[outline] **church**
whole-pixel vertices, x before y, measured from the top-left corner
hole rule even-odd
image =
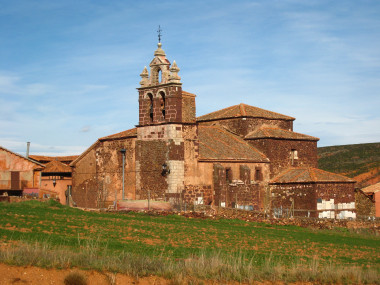
[[[171,64],[162,48],[162,44],[158,42],[158,47],[154,52],[154,59],[149,63],[150,71],[145,67],[142,72],[140,84],[138,88],[139,120],[135,128],[100,138],[82,154],[70,164],[73,171],[72,198],[79,207],[98,208],[106,208],[124,200],[140,200],[165,201],[171,203],[183,202],[193,205],[200,204],[269,212],[282,217],[285,213],[293,215],[326,218],[355,218],[354,181],[346,177],[317,169],[317,144],[318,138],[292,131],[295,118],[244,104],[239,104],[198,117],[196,117],[196,95],[182,90],[181,78],[178,74],[180,70],[175,61]]]

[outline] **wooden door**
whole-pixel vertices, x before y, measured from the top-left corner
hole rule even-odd
[[[16,171],[12,171],[11,174],[11,190],[21,190],[20,187],[20,173]]]

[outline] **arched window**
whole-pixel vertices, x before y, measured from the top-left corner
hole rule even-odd
[[[166,102],[165,93],[161,91],[159,92],[160,96],[160,101],[162,114],[165,120],[166,110]]]
[[[153,96],[152,94],[148,94],[149,100],[150,98],[149,110],[149,114],[151,122],[153,122]]]

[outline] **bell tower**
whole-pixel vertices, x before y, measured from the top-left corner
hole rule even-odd
[[[154,57],[149,65],[150,69],[150,75],[146,66],[140,75],[141,77],[139,92],[139,126],[167,123],[195,123],[195,97],[186,92],[182,92],[182,85],[180,76],[178,75],[179,69],[175,61],[171,65],[163,49],[161,43],[158,43],[158,47],[154,53]]]
[[[197,135],[195,109],[195,95],[182,90],[181,77],[177,74],[180,70],[175,61],[171,64],[167,58],[160,42],[149,65],[150,72],[146,66],[140,74],[141,78],[139,90],[139,125],[137,125],[136,156],[136,199],[145,199],[149,197],[154,200],[169,200],[180,196],[184,188],[185,170],[185,159],[188,155],[186,149],[194,149],[189,145],[194,143]]]

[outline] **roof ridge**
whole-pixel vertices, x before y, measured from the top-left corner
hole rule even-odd
[[[242,116],[246,116],[245,104],[241,103],[240,102],[239,109],[240,107],[240,112]]]
[[[315,169],[311,167],[308,167],[308,170],[313,181],[317,181],[317,179],[318,181],[317,176],[315,172]]]
[[[355,180],[340,174],[335,173],[323,170],[318,168],[314,168],[312,167],[313,169],[318,171],[324,173],[331,175],[338,176],[338,177],[345,178],[347,180],[353,181],[357,182]]]
[[[290,120],[294,121],[295,118],[275,112],[242,103],[228,107],[197,117],[197,121],[210,121],[228,119],[243,117],[256,118],[262,118],[280,120]]]

